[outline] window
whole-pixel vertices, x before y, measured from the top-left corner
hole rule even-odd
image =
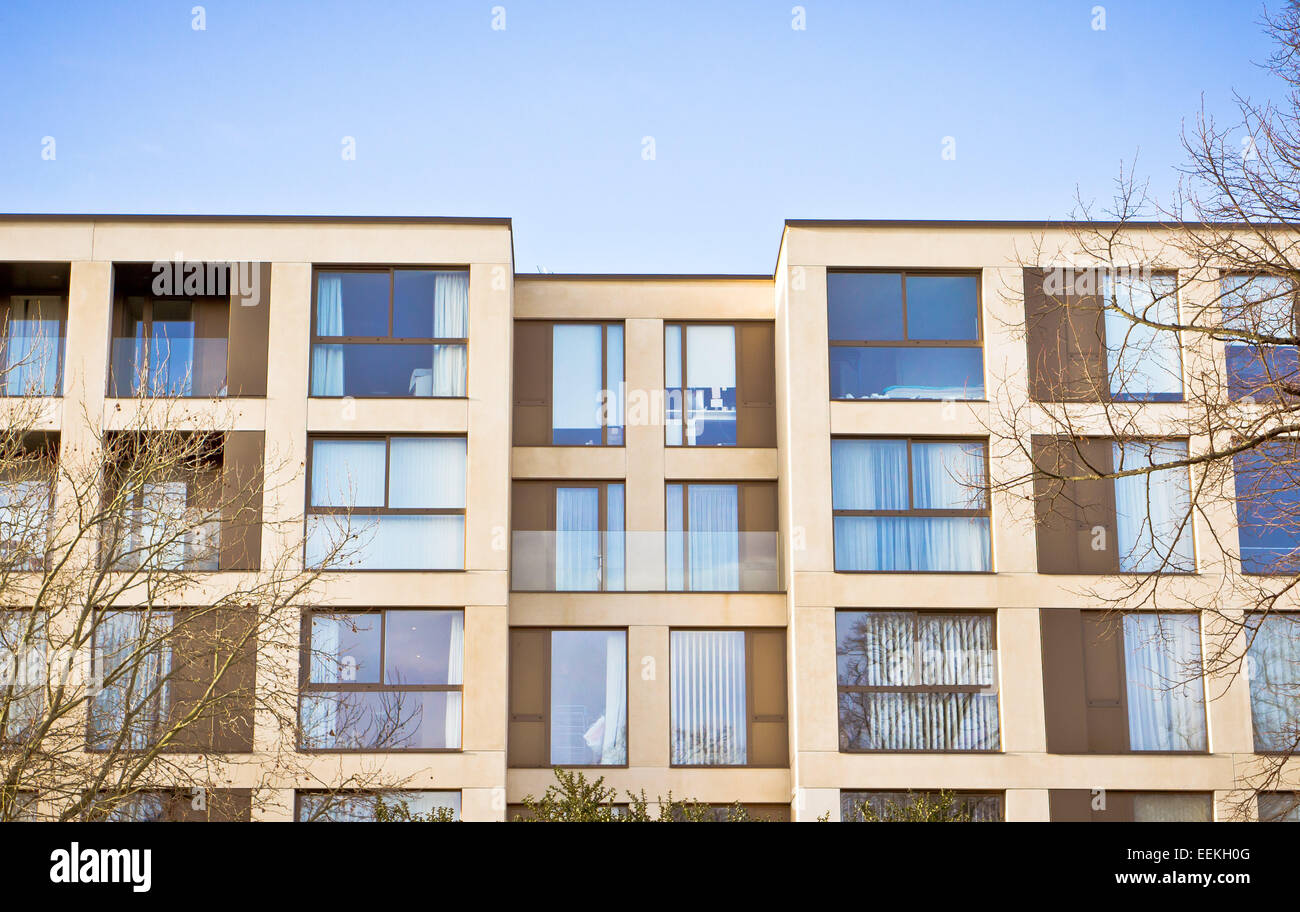
[[[862,791],[841,791],[841,822],[912,820],[920,809],[915,806],[920,798],[926,806],[933,807],[938,797],[934,792]],[[953,801],[946,813],[960,821],[979,822],[997,822],[1003,819],[1002,794],[958,792],[953,794]]]
[[[0,476],[0,571],[41,571],[45,566],[54,508],[54,480],[57,462],[58,440],[54,435],[31,434],[22,444],[18,451],[11,454],[4,472]]]
[[[627,764],[627,647],[625,630],[544,629],[514,628],[510,635],[510,694],[509,767],[623,766]]]
[[[520,321],[515,324],[514,420],[513,437],[515,446],[623,446],[624,360],[622,323],[556,323]]]
[[[781,629],[753,630],[673,630],[670,634],[671,698],[671,763],[676,766],[785,766],[788,756],[785,631]]]
[[[515,482],[512,489],[512,588],[517,591],[623,591],[625,584],[624,485],[620,483],[576,482]]]
[[[1300,741],[1300,615],[1276,612],[1248,616],[1249,645],[1246,667],[1250,688],[1255,751],[1291,753]]]
[[[978,274],[950,274],[832,271],[827,274],[828,323],[830,344],[831,399],[844,400],[879,399],[933,400],[950,399],[983,399],[984,392],[980,310],[980,280]]]
[[[168,726],[171,703],[170,683],[173,663],[171,636],[173,621],[172,611],[142,610],[106,610],[97,618],[92,636],[92,674],[98,686],[90,701],[88,747],[92,751],[121,750],[143,750],[155,743]]]
[[[1183,395],[1181,355],[1178,332],[1173,328],[1179,321],[1177,275],[1136,270],[1056,267],[1048,269],[1025,269],[1023,273],[1026,311],[1030,393],[1036,401],[1106,401],[1161,402],[1182,401]]]
[[[1204,684],[1200,676],[1201,652],[1199,619],[1195,613],[1126,613],[1121,617],[1111,612],[1055,608],[1041,610],[1048,750],[1052,753],[1202,752],[1207,750]]]
[[[1260,822],[1300,822],[1300,793],[1292,792],[1265,792],[1258,795],[1258,814]]]
[[[839,611],[836,615],[840,750],[845,751],[997,751],[1000,745],[993,614],[963,614],[905,611]]]
[[[44,614],[32,610],[4,609],[0,612],[0,720],[0,744],[20,742],[27,739],[43,714],[46,682],[46,639]]]
[[[1036,470],[1035,499],[1038,568],[1040,573],[1193,573],[1196,569],[1191,522],[1190,473],[1185,465],[1160,470],[1159,466],[1188,459],[1186,440],[1128,440],[1034,436],[1031,445]],[[1133,475],[1087,479],[1088,475],[1108,476],[1131,471]]]
[[[464,437],[391,436],[371,438],[314,438],[309,441],[309,509],[306,550],[308,565],[350,570],[456,570],[464,568],[466,441]]]
[[[1229,397],[1234,401],[1249,397],[1257,401],[1275,400],[1295,395],[1300,381],[1300,349],[1294,344],[1297,334],[1294,290],[1289,281],[1278,277],[1225,276],[1221,284],[1220,293]],[[1279,340],[1275,342],[1260,341],[1261,338]]]
[[[1234,466],[1238,537],[1242,571],[1247,574],[1293,574],[1300,566],[1300,444],[1292,438],[1261,443],[1234,456]]]
[[[838,439],[831,441],[835,555],[836,571],[947,571],[988,572],[991,568],[990,518],[987,490],[987,445],[980,440]]]
[[[1212,794],[1191,792],[1131,792],[1096,789],[1054,789],[1049,791],[1049,815],[1052,822],[1211,822],[1213,818]]]
[[[0,396],[62,396],[62,377],[66,323],[66,309],[62,295],[13,294],[7,297],[7,306],[2,307],[5,331],[0,347],[3,362],[0,366]]]
[[[393,811],[403,807],[412,816],[418,815],[426,819],[438,814],[449,812],[455,821],[460,819],[461,794],[457,791],[410,790],[382,790],[375,792],[318,792],[298,791],[296,798],[298,822],[375,822],[380,818],[379,803],[383,803],[391,818]]]
[[[672,591],[777,591],[780,586],[777,562],[777,510],[775,485],[768,483],[670,483],[666,486],[667,536],[667,590]]]
[[[307,652],[300,714],[302,747],[311,750],[456,750],[461,748],[461,716],[464,663],[464,616],[462,611],[395,609],[370,612],[314,612],[306,620]]]
[[[775,361],[773,324],[672,324],[665,324],[666,445],[719,446],[775,446]]]
[[[406,269],[317,271],[312,340],[311,395],[318,397],[464,397],[466,393],[469,290],[468,270]]]
[[[248,822],[251,818],[251,789],[205,789],[145,789],[125,795],[104,795],[87,809],[83,819],[107,822]]]

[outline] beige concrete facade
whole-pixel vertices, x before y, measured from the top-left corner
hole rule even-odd
[[[835,573],[829,444],[834,435],[935,433],[986,437],[1001,402],[1025,398],[1026,344],[1015,333],[1021,258],[1035,237],[1068,246],[1061,229],[987,225],[788,224],[782,237],[774,277],[639,277],[515,275],[510,224],[505,220],[0,217],[0,261],[70,262],[65,395],[45,419],[66,447],[94,436],[82,415],[103,416],[103,427],[126,426],[136,403],[105,398],[114,263],[167,260],[254,261],[272,263],[269,367],[266,398],[194,402],[188,407],[195,426],[264,431],[272,497],[264,505],[266,521],[297,520],[307,507],[302,473],[309,434],[403,432],[466,434],[469,443],[464,571],[333,573],[321,591],[325,604],[361,607],[454,607],[465,609],[463,749],[452,753],[319,755],[311,761],[314,781],[281,781],[259,818],[290,818],[295,792],[381,764],[407,787],[460,791],[463,820],[503,820],[508,806],[547,787],[550,771],[506,767],[510,627],[625,627],[628,637],[628,766],[597,771],[614,788],[714,802],[790,805],[794,820],[838,819],[840,790],[956,789],[1003,792],[1006,820],[1047,820],[1049,788],[1211,790],[1224,817],[1241,771],[1254,763],[1249,696],[1244,680],[1210,685],[1208,754],[1193,756],[1062,756],[1047,753],[1039,608],[1084,605],[1082,580],[1037,574],[1032,523],[1010,495],[993,501],[993,572],[985,575]],[[623,322],[627,395],[661,396],[664,385],[664,322],[774,320],[776,345],[777,443],[776,448],[667,448],[661,421],[629,419],[623,447],[512,447],[512,344],[515,319]],[[628,533],[663,533],[666,481],[775,481],[778,485],[782,592],[511,592],[510,580],[511,482],[524,479],[624,481]],[[997,612],[1001,752],[990,754],[853,754],[839,752],[834,611],[856,608],[979,608]],[[319,265],[450,265],[470,269],[467,399],[312,399],[309,394],[312,270]],[[828,393],[826,270],[843,267],[980,269],[987,402],[831,402]],[[670,764],[669,633],[677,628],[779,627],[787,629],[790,760],[789,768],[677,769]],[[298,656],[263,652],[258,677],[294,679]],[[261,719],[254,740],[265,751],[282,735]],[[1026,466],[992,462],[994,476],[1014,477]],[[1147,406],[1153,432],[1173,405]],[[1176,582],[1192,593],[1213,579]],[[267,535],[264,555],[285,544]]]

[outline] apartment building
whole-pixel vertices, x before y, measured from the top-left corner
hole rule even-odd
[[[339,524],[366,525],[367,545],[324,575],[297,655],[258,651],[256,681],[299,680],[299,731],[286,734],[257,714],[233,748],[246,756],[229,780],[234,819],[301,819],[360,771],[383,767],[417,808],[450,807],[462,821],[506,820],[553,781],[552,766],[589,770],[618,790],[744,806],[776,820],[842,820],[905,792],[953,790],[979,820],[1230,819],[1238,815],[1243,772],[1260,757],[1260,704],[1246,675],[1209,676],[1200,687],[1156,688],[1151,630],[1169,631],[1180,660],[1199,661],[1204,635],[1194,593],[1215,588],[1214,541],[1195,527],[1177,533],[1182,606],[1114,621],[1084,591],[1133,571],[1116,481],[1074,492],[1087,515],[1036,518],[1003,482],[1031,472],[1029,458],[990,445],[1008,432],[1005,407],[1048,398],[1106,346],[1076,337],[1062,350],[1034,335],[1044,273],[1022,261],[1035,240],[1067,245],[1066,227],[1023,223],[786,222],[772,276],[516,275],[509,220],[412,218],[0,216],[0,283],[12,339],[43,325],[58,334],[58,352],[10,381],[8,395],[44,399],[40,429],[64,452],[126,426],[153,395],[184,400],[173,420],[224,435],[209,468],[232,490],[257,477],[276,488],[223,517],[222,545],[201,571],[213,587],[260,569],[297,536],[304,565],[321,560]],[[360,711],[400,690],[416,708],[386,743],[346,731],[337,704]],[[157,293],[158,263],[232,264],[227,294]],[[1163,419],[1180,407],[1181,386],[1152,372],[1134,419],[1160,438]],[[253,771],[287,737],[304,764],[272,782]],[[364,655],[371,677],[344,678],[314,662],[316,653]],[[1102,460],[1113,452],[1102,415],[1080,417]],[[1016,427],[1029,450],[1051,446],[1049,426]],[[1081,543],[1100,524],[1114,539],[1100,550]],[[367,815],[367,795],[341,814]],[[1277,788],[1299,787],[1289,767]]]

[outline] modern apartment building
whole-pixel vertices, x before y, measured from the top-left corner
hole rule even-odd
[[[264,475],[280,493],[246,505],[205,572],[218,588],[299,535],[307,564],[320,558],[338,522],[364,523],[373,533],[347,566],[326,572],[317,601],[356,618],[306,617],[301,657],[258,653],[256,679],[300,679],[302,771],[267,784],[263,802],[232,817],[282,820],[306,816],[320,792],[380,763],[422,807],[449,806],[465,821],[504,820],[553,781],[552,767],[586,768],[619,790],[747,806],[779,820],[838,820],[900,792],[954,790],[982,820],[1230,819],[1258,747],[1259,714],[1247,676],[1210,676],[1202,686],[1156,687],[1150,629],[1158,621],[1182,661],[1198,662],[1204,634],[1192,595],[1163,613],[1111,620],[1084,591],[1130,572],[1122,484],[1077,491],[1078,516],[1037,520],[1003,483],[1030,471],[1025,455],[989,445],[1008,434],[1006,404],[1028,404],[1106,350],[1097,339],[1059,352],[1030,333],[1044,275],[1022,261],[1036,240],[1066,245],[1066,227],[1035,223],[786,222],[772,275],[516,275],[508,219],[0,215],[0,300],[9,305],[10,335],[57,320],[59,349],[34,382],[29,365],[9,390],[46,399],[41,428],[64,452],[126,425],[152,394],[184,398],[186,426],[226,432],[211,470],[233,480]],[[347,733],[320,696],[344,694],[355,708],[399,689],[417,706],[396,740],[377,746]],[[256,295],[232,279],[227,295],[158,294],[153,263],[254,264]],[[1214,541],[1194,527],[1180,533],[1175,585],[1215,587]],[[1133,419],[1159,438],[1164,417],[1180,407],[1181,386],[1155,373]],[[229,788],[251,789],[259,753],[291,735],[255,720]],[[305,649],[374,656],[369,684],[316,669]],[[1079,418],[1104,460],[1113,452],[1102,415]],[[1050,446],[1048,425],[1016,428],[1028,448]],[[1099,550],[1081,543],[1100,524],[1114,540]]]

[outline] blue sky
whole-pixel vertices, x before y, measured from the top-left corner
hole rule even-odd
[[[0,137],[0,211],[510,216],[519,272],[771,272],[783,218],[1057,218],[1071,213],[1076,184],[1087,198],[1106,199],[1120,163],[1134,158],[1159,192],[1173,185],[1180,127],[1201,105],[1228,114],[1233,88],[1260,99],[1278,90],[1258,65],[1269,53],[1254,0],[701,0],[422,0],[418,2],[203,2],[206,29],[192,28],[194,1],[61,3],[54,0],[5,0],[0,5],[0,90],[5,112]],[[806,30],[791,28],[795,5],[804,7]],[[1092,28],[1096,5],[1105,6],[1105,31]],[[942,157],[944,136],[955,139],[955,160]],[[43,138],[54,137],[54,161],[42,158]],[[344,160],[344,137],[355,138],[355,160]],[[505,30],[492,28],[497,6],[505,8]],[[642,157],[646,136],[654,137],[654,160]]]

